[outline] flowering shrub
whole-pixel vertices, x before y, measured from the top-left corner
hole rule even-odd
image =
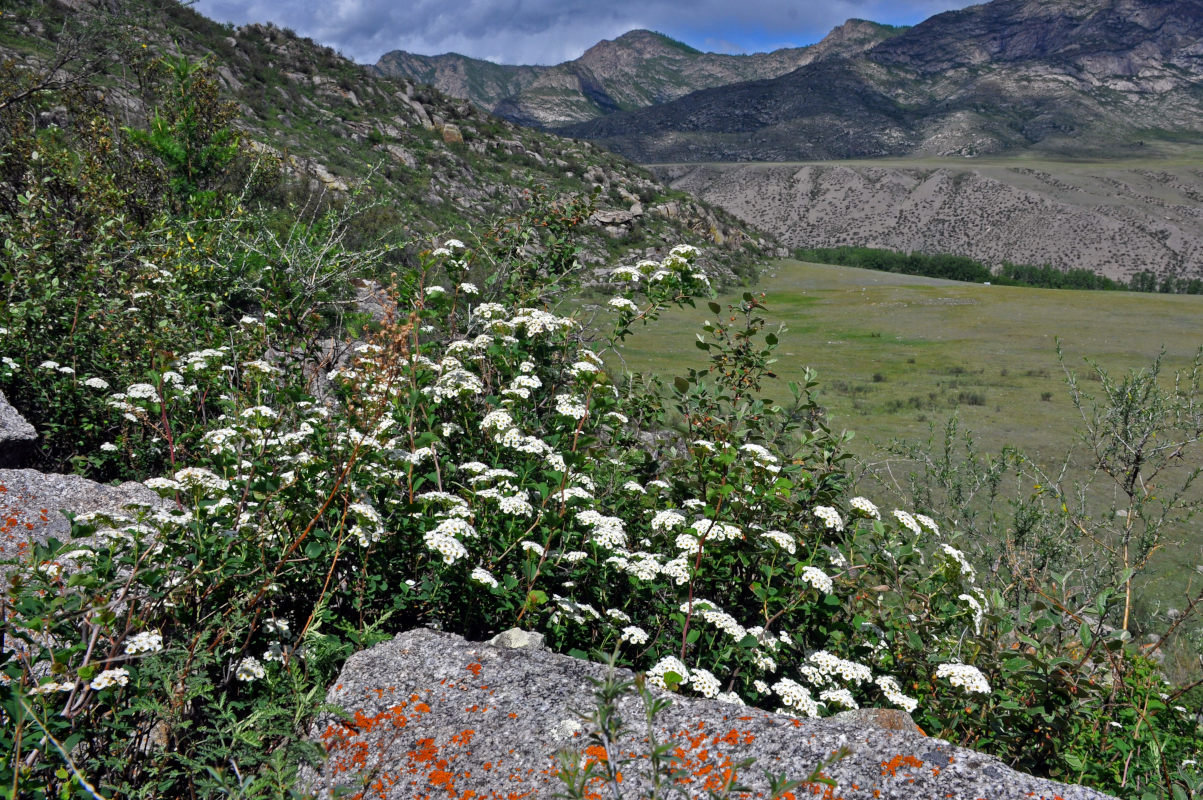
[[[3,654],[3,738],[11,754],[0,769],[0,784],[151,795],[283,792],[297,760],[314,752],[304,733],[324,689],[347,654],[409,627],[425,624],[480,639],[515,625],[539,630],[562,652],[612,651],[654,685],[689,695],[814,717],[871,704],[903,708],[932,733],[970,743],[988,739],[1000,719],[1033,718],[1035,682],[1004,657],[1006,626],[956,539],[927,515],[852,496],[838,437],[827,432],[807,381],[783,404],[765,398],[776,341],[751,293],[729,309],[714,303],[698,344],[710,361],[661,390],[655,383],[617,379],[604,369],[608,352],[666,307],[708,292],[690,246],[613,272],[614,297],[598,309],[591,330],[555,305],[576,272],[565,234],[584,217],[576,206],[547,203],[532,211],[551,223],[531,231],[529,218],[474,249],[450,239],[403,277],[393,319],[326,376],[340,402],[323,403],[304,393],[297,367],[278,355],[219,346],[184,354],[146,381],[100,389],[122,425],[166,431],[174,416],[188,419],[188,457],[146,483],[172,502],[162,511],[75,519],[77,540],[37,549],[7,590],[6,625],[14,645]],[[1162,742],[1165,756],[1189,753],[1189,736]]]

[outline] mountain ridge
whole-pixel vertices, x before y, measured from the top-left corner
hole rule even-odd
[[[860,53],[813,62],[781,76],[705,89],[665,104],[559,128],[559,133],[591,140],[640,161],[767,161],[915,155],[938,156],[1013,152],[1034,148],[1106,151],[1121,146],[1193,134],[1203,110],[1203,1],[1160,3],[1149,0],[1093,0],[1083,3],[995,0],[989,3],[939,14]],[[756,108],[773,108],[773,113],[761,118]],[[741,134],[736,142],[723,139],[732,132]]]
[[[834,29],[822,41],[808,46],[747,55],[704,53],[662,34],[645,30],[631,30],[612,40],[599,41],[578,58],[550,66],[504,65],[454,54],[422,56],[397,50],[384,54],[373,68],[379,73],[429,83],[448,95],[471,100],[477,107],[517,123],[535,127],[554,127],[672,101],[693,91],[734,82],[782,75],[816,60],[864,50],[897,33],[903,29],[854,18]]]

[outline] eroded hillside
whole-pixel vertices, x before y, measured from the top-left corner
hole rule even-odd
[[[964,255],[994,266],[1007,262],[1089,269],[1119,280],[1148,269],[1160,275],[1198,276],[1203,270],[1203,170],[1197,160],[1187,158],[1104,164],[1000,160],[983,163],[946,160],[906,160],[736,165],[667,165],[657,170],[673,187],[693,193],[774,234],[792,247],[831,247],[844,245]]]

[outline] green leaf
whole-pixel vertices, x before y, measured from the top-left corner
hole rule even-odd
[[[722,314],[721,306],[716,302],[711,301],[706,304],[712,313],[718,314]]]
[[[689,387],[689,382],[684,377],[678,376],[674,378],[673,385],[676,390],[681,393],[685,393]]]
[[[1089,626],[1084,622],[1082,622],[1079,629],[1079,636],[1083,646],[1090,647],[1093,639]]]
[[[311,559],[318,559],[324,550],[320,542],[311,539],[305,546],[304,550],[307,557]]]

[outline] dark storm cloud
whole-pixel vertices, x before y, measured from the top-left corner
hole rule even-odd
[[[209,18],[238,23],[270,21],[331,46],[359,62],[372,63],[384,52],[397,49],[426,54],[453,52],[505,63],[556,63],[579,56],[590,45],[638,27],[658,30],[706,51],[750,52],[811,43],[848,18],[859,17],[894,24],[913,24],[937,12],[967,5],[970,0],[834,0],[825,3],[800,0],[696,0],[687,4],[673,0],[455,0],[249,0],[200,0],[195,7]]]

